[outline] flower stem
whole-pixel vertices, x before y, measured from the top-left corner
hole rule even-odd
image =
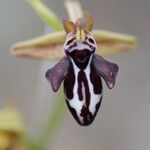
[[[49,24],[47,25],[57,31],[59,31],[63,30],[62,24],[61,23],[59,19],[56,14],[45,5],[40,1],[42,0],[26,0],[32,7],[42,20],[47,24]]]
[[[51,146],[52,142],[53,139],[54,135],[54,134],[57,128],[59,127],[60,123],[62,120],[65,110],[64,98],[62,98],[63,96],[62,87],[61,90],[60,90],[58,95],[56,99],[55,99],[56,101],[51,111],[50,110],[50,115],[48,119],[44,128],[43,127],[43,131],[42,131],[38,140],[38,144],[42,145],[43,148],[48,142]]]

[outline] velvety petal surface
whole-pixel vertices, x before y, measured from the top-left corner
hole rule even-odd
[[[119,69],[117,65],[113,63],[108,61],[102,57],[97,55],[94,55],[93,58],[93,64],[97,72],[105,81],[108,87],[108,88],[112,89],[115,85],[116,77],[117,74]]]
[[[66,75],[68,71],[69,65],[69,59],[67,57],[63,57],[56,65],[47,71],[45,75],[47,79],[51,85],[54,92],[57,92],[60,86]]]

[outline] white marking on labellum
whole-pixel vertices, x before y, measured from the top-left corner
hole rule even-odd
[[[78,77],[78,73],[80,70],[75,64],[72,58],[71,60],[73,65],[75,77],[75,82],[73,90],[74,95],[73,99],[72,99],[68,101],[71,107],[75,109],[78,116],[79,117],[80,117],[80,121],[83,121],[81,119],[82,119],[80,115],[82,108],[82,107],[84,104],[84,102],[79,100],[77,89],[78,89],[78,82],[77,81]]]
[[[71,57],[71,61],[73,65],[75,76],[75,82],[73,90],[74,96],[72,99],[68,100],[70,106],[75,109],[75,110],[80,121],[83,122],[83,118],[84,119],[81,115],[81,111],[84,105],[86,105],[85,86],[82,82],[82,88],[83,100],[79,100],[78,89],[78,74],[80,70],[76,65],[72,58]],[[90,67],[92,56],[91,56],[88,64],[86,68],[85,70],[84,68],[84,72],[86,76],[88,83],[90,95],[90,101],[89,110],[92,114],[93,115],[95,114],[96,110],[96,105],[100,102],[102,95],[103,94],[95,94],[94,92],[94,88],[91,82],[90,77],[91,68]]]
[[[91,82],[90,77],[90,71],[91,73],[90,69],[91,71],[90,66],[89,64],[85,70],[85,72],[88,82],[89,88],[91,96],[90,104],[89,109],[93,116],[96,110],[96,106],[100,101],[102,96],[102,92],[101,94],[94,94],[94,88]],[[91,57],[90,60],[89,62],[91,62]]]
[[[72,49],[69,50],[69,52],[74,52],[72,51],[79,49],[77,50],[83,49],[87,49],[91,51],[92,51],[89,47],[89,46],[82,43],[82,41],[77,41],[76,44],[77,42],[77,46],[72,48]],[[73,45],[73,44],[72,43],[72,45]]]

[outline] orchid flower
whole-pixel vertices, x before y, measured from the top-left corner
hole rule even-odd
[[[99,57],[122,51],[127,50],[135,48],[135,37],[118,33],[111,32],[103,30],[93,29],[93,18],[86,12],[82,13],[82,10],[78,2],[72,1],[67,1],[66,6],[72,21],[66,20],[63,21],[64,29],[66,31],[63,31],[62,25],[56,15],[50,10],[39,0],[28,0],[29,3],[41,18],[45,22],[56,30],[56,32],[51,33],[29,40],[17,43],[13,45],[11,51],[15,56],[32,58],[48,60],[54,60],[61,59],[55,66],[46,73],[46,77],[50,83],[54,92],[58,90],[63,80],[64,80],[64,85],[66,101],[69,108],[74,117],[80,125],[89,125],[94,119],[99,108],[102,97],[102,85],[100,77],[97,77],[97,74],[103,78],[109,88],[113,88],[115,84],[115,80],[118,70],[118,66],[106,60],[102,57]],[[76,72],[77,69],[84,70],[90,65],[90,69],[85,72],[93,72],[93,77],[88,78],[88,73],[84,73],[84,71],[82,75],[78,76],[79,72]],[[83,97],[82,83],[84,83],[85,93],[87,96]],[[93,105],[90,98],[98,99],[97,102],[93,101]],[[81,102],[84,98],[86,102],[81,104]],[[93,65],[94,70],[91,70],[91,65]],[[96,90],[91,95],[92,89]],[[83,76],[85,76],[84,79],[78,79]],[[85,79],[92,81],[85,82]],[[80,107],[75,105],[80,104],[81,109]],[[76,78],[77,80],[78,85],[76,85]],[[76,77],[73,80],[73,75]],[[96,85],[98,81],[99,85]],[[72,71],[69,70],[72,68]],[[98,97],[95,95],[99,95]],[[76,99],[80,99],[79,101]]]
[[[57,60],[62,59],[55,66],[46,73],[46,77],[51,84],[54,91],[58,90],[61,83],[65,76],[68,72],[68,68],[69,64],[68,58],[65,57],[65,53],[63,51],[64,45],[66,45],[66,38],[70,38],[69,35],[74,36],[78,39],[81,40],[85,38],[85,34],[83,34],[83,29],[89,31],[91,36],[96,44],[96,56],[94,60],[95,67],[99,73],[104,79],[106,83],[109,88],[113,88],[115,82],[115,78],[118,71],[117,65],[112,63],[105,60],[100,56],[105,56],[124,51],[133,50],[136,46],[136,39],[134,36],[103,30],[97,29],[93,29],[93,20],[91,16],[87,13],[83,13],[80,4],[76,1],[65,1],[65,5],[69,15],[70,19],[68,20],[64,20],[62,25],[60,20],[57,16],[53,11],[43,4],[41,0],[26,0],[32,7],[44,23],[54,30],[53,32],[28,40],[15,43],[11,48],[11,53],[15,56],[19,57],[23,57],[41,60]],[[45,146],[45,142],[48,138],[51,139],[51,135],[53,135],[53,132],[59,121],[60,117],[63,112],[63,105],[62,101],[57,101],[55,106],[54,106],[53,110],[46,127],[39,139],[38,143]],[[94,116],[89,122],[85,119],[87,121],[81,122],[80,119],[81,116],[78,115],[79,119],[77,119],[77,122],[82,125],[86,125],[90,124],[93,120],[97,112],[94,109]],[[104,65],[103,69],[99,68],[99,65]],[[82,18],[83,18],[84,22],[82,25]],[[77,29],[76,27],[82,27]],[[54,79],[55,77],[59,80]],[[64,24],[64,29],[62,28]],[[97,80],[100,82],[100,79]],[[59,73],[57,77],[58,71]],[[70,105],[74,104],[67,104]],[[83,113],[84,116],[84,110]]]

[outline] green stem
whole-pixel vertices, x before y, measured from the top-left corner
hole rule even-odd
[[[36,143],[35,139],[32,139],[26,135],[25,135],[21,137],[22,143],[25,147],[27,150],[43,150],[43,148],[39,145]]]
[[[27,1],[32,7],[41,19],[47,24],[48,24],[48,26],[53,28],[54,30],[59,31],[63,30],[62,23],[61,24],[60,20],[54,12],[52,11],[41,2],[41,0],[27,0]]]
[[[47,144],[47,143],[51,144],[52,142],[53,137],[56,130],[59,126],[61,121],[62,121],[63,116],[65,111],[64,96],[62,90],[60,90],[58,95],[56,99],[55,99],[56,101],[51,111],[50,110],[50,115],[47,121],[45,126],[42,131],[38,140],[38,144],[39,144],[43,146]]]

